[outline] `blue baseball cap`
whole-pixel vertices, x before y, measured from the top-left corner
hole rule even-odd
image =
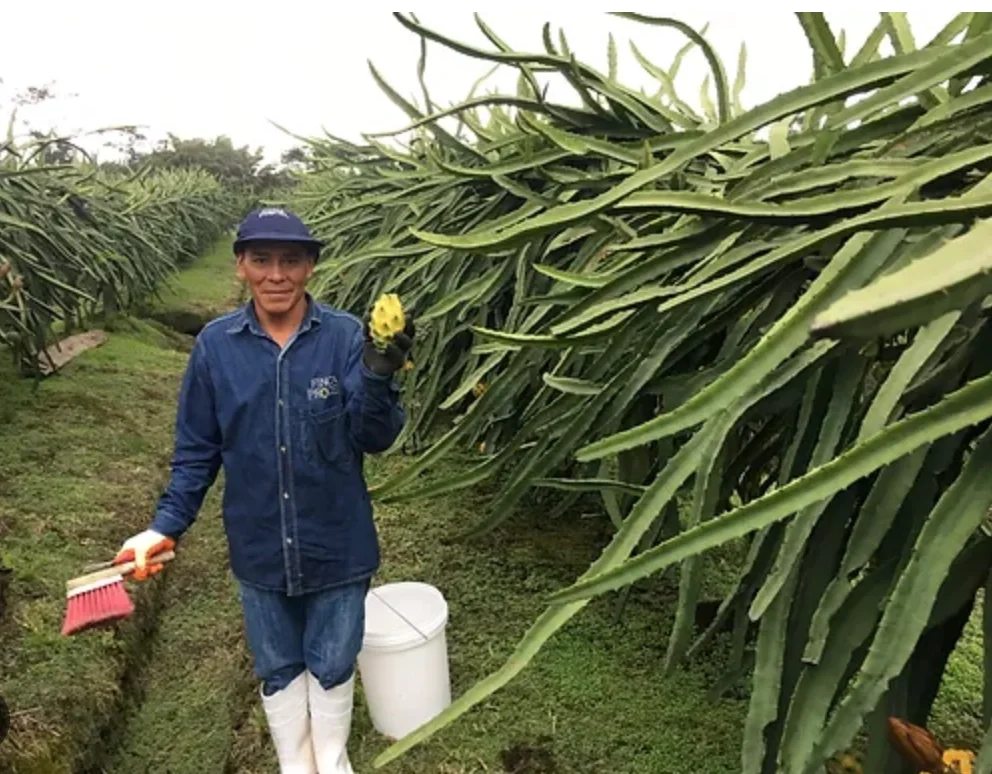
[[[308,228],[297,215],[283,208],[275,207],[265,207],[250,212],[239,225],[234,244],[234,253],[240,252],[248,242],[269,241],[294,242],[301,243],[312,249],[315,254],[319,254],[325,243],[313,237]]]

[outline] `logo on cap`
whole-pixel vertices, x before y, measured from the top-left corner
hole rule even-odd
[[[283,208],[269,207],[261,209],[258,213],[258,217],[263,217],[277,215],[282,217],[289,218],[288,214]]]

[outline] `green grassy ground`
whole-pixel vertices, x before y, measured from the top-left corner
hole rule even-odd
[[[174,773],[270,774],[277,771],[242,636],[241,612],[228,566],[219,510],[222,481],[215,487],[171,568],[145,584],[130,584],[139,613],[114,632],[88,633],[69,640],[58,635],[64,608],[63,582],[83,564],[112,554],[124,538],[145,526],[168,470],[175,396],[189,343],[154,323],[118,321],[107,344],[84,354],[34,392],[30,383],[0,373],[0,558],[14,569],[10,608],[0,626],[0,691],[15,713],[10,737],[0,748],[0,771],[21,774],[125,774],[153,769]],[[706,695],[724,660],[723,641],[667,681],[659,677],[677,592],[670,576],[638,586],[620,623],[614,622],[614,597],[597,600],[549,643],[525,672],[485,703],[387,769],[398,774],[514,771],[518,774],[617,772],[737,772],[746,699],[738,695],[712,702]],[[542,512],[523,513],[484,540],[459,544],[451,535],[476,520],[488,492],[480,488],[434,502],[376,506],[385,562],[378,582],[414,579],[434,583],[450,604],[448,643],[455,696],[500,665],[540,610],[543,594],[569,583],[597,556],[609,533],[603,515],[550,522]],[[202,319],[221,312],[239,298],[226,243],[222,243],[183,275],[152,309],[158,319]],[[970,733],[981,698],[981,633],[975,619],[953,660],[934,718],[937,731]],[[388,744],[373,731],[359,690],[351,749],[359,773]],[[369,474],[374,481],[404,463],[400,457],[371,460]]]
[[[938,696],[932,709],[930,727],[949,746],[969,747],[977,750],[983,735],[987,729],[982,726],[982,699],[984,687],[982,617],[985,603],[983,594],[979,591],[979,598],[954,652],[949,660]]]
[[[6,371],[0,375],[0,554],[12,573],[6,614],[0,628],[0,690],[13,712],[11,733],[0,749],[0,772],[5,765],[21,774],[70,771],[69,762],[78,758],[83,766],[99,755],[99,740],[106,722],[116,711],[155,616],[162,584],[148,584],[134,591],[138,614],[115,631],[65,639],[59,634],[65,610],[64,582],[85,564],[113,556],[123,539],[145,525],[167,465],[171,428],[170,406],[186,356],[167,335],[147,325],[135,325],[113,335],[105,345],[82,354],[65,372],[43,381],[35,393],[31,384]]]
[[[142,316],[150,318],[188,334],[193,334],[201,327],[204,321],[216,316],[243,299],[241,286],[236,277],[230,239],[222,239],[206,254],[194,264],[180,272],[160,290],[159,297],[152,300],[142,312]]]

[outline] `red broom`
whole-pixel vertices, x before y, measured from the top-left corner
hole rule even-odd
[[[112,561],[92,566],[102,568],[66,582],[67,598],[67,608],[62,630],[62,635],[72,635],[88,629],[108,625],[128,617],[134,612],[134,607],[124,587],[124,576],[133,572],[137,567],[137,563],[132,561],[115,565]],[[165,551],[148,558],[158,564],[175,558],[174,551]]]

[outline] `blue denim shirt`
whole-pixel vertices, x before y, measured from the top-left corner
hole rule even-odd
[[[308,310],[299,329],[282,350],[260,327],[252,303],[208,323],[196,338],[179,393],[171,479],[157,506],[151,528],[178,540],[194,520],[222,465],[225,476],[223,519],[228,539],[230,565],[236,578],[253,586],[298,594],[370,577],[379,568],[379,548],[370,499],[363,475],[363,454],[383,452],[393,444],[407,419],[393,378],[375,375],[362,364],[363,327],[358,318],[317,303],[308,295]]]

